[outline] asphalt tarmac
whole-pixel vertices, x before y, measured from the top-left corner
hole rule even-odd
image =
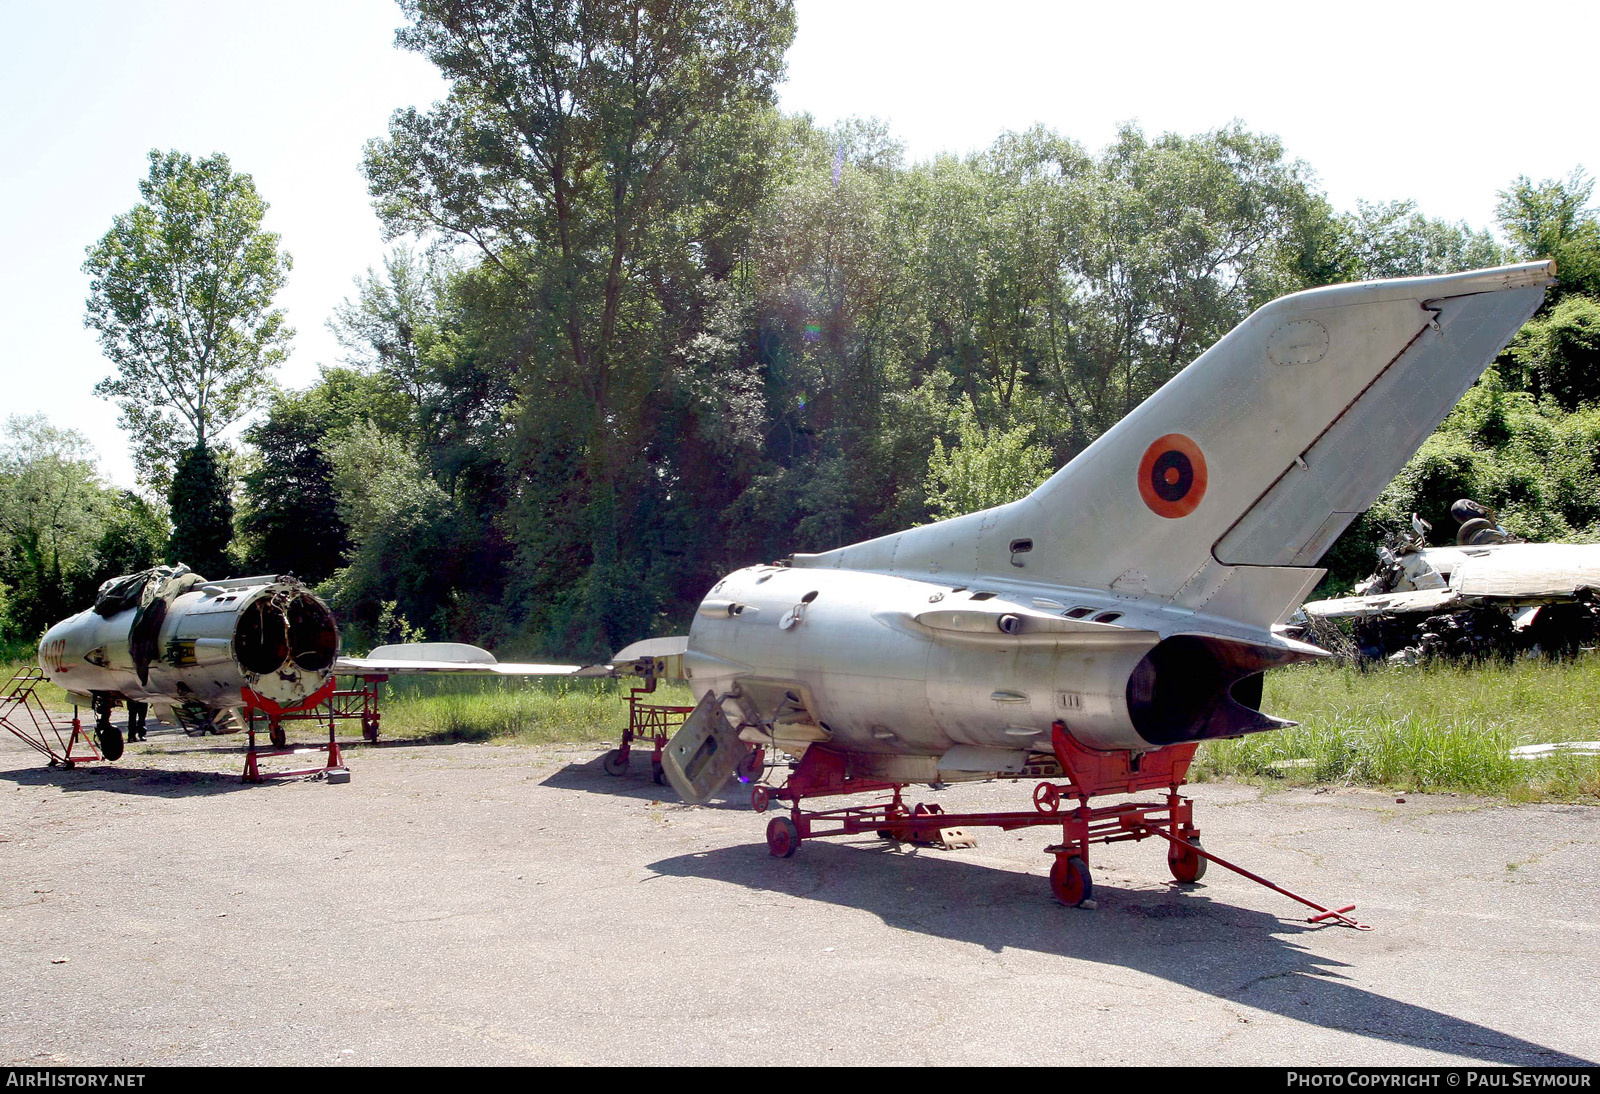
[[[1600,1059],[1600,808],[1508,805],[1454,797],[1266,790],[1227,783],[1191,787],[1207,848],[1329,906],[1352,903],[1373,932],[1305,924],[1302,906],[1215,866],[1198,886],[1172,884],[1158,840],[1094,849],[1094,910],[1061,907],[1047,885],[1049,830],[979,830],[974,850],[915,849],[868,837],[807,841],[793,859],[772,859],[743,796],[690,808],[650,781],[647,762],[620,779],[602,773],[599,749],[403,743],[349,749],[350,783],[241,784],[238,738],[190,740],[152,723],[151,739],[116,764],[53,771],[6,733],[0,743],[0,1061],[17,1065],[626,1063],[793,1064],[1573,1064]],[[1027,808],[1027,784],[984,783],[923,794],[949,810]]]

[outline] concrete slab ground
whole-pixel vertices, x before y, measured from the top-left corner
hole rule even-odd
[[[1217,783],[1192,788],[1207,847],[1326,904],[1353,902],[1373,933],[1305,925],[1301,906],[1215,867],[1197,887],[1172,885],[1158,841],[1096,849],[1094,911],[1060,907],[1046,885],[1048,829],[979,832],[976,850],[903,849],[871,837],[807,842],[792,860],[768,857],[763,826],[738,796],[697,809],[676,803],[640,762],[631,777],[607,778],[595,749],[397,743],[349,750],[352,782],[241,785],[237,739],[195,741],[156,729],[117,764],[55,771],[0,733],[0,1061],[29,1065],[611,1063],[1573,1064],[1600,1061],[1600,808],[1506,805],[1455,797],[1280,791]],[[949,809],[1025,808],[1028,786],[995,782],[924,794]]]

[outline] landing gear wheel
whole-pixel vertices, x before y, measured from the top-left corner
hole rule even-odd
[[[273,747],[282,749],[287,747],[287,741],[286,730],[280,725],[278,726],[272,726],[269,730],[269,738]]]
[[[740,782],[748,784],[758,781],[764,772],[765,764],[764,749],[757,747],[749,749],[741,759],[735,769],[735,775]]]
[[[113,726],[106,726],[95,729],[95,740],[101,754],[107,761],[115,761],[121,758],[124,752],[124,739],[121,730]]]
[[[801,839],[794,821],[787,817],[775,817],[769,823],[767,830],[767,842],[770,854],[774,857],[788,858],[793,856],[799,847]]]
[[[658,785],[665,785],[667,781],[662,762],[658,759],[652,759],[652,773],[653,781]]]
[[[603,762],[603,769],[608,775],[619,776],[625,773],[629,768],[629,754],[621,749],[613,749],[605,758]]]
[[[364,719],[362,725],[362,734],[364,739],[369,742],[376,742],[378,739],[378,723],[369,719]]]
[[[1050,873],[1050,883],[1056,899],[1069,907],[1075,907],[1090,899],[1092,892],[1092,882],[1089,870],[1083,859],[1077,855],[1067,856],[1058,855]]]
[[[1168,857],[1168,865],[1173,876],[1178,882],[1187,884],[1199,881],[1205,874],[1208,862],[1206,858],[1190,849],[1176,844],[1169,844]],[[1192,837],[1187,841],[1197,847],[1202,847],[1199,837]]]

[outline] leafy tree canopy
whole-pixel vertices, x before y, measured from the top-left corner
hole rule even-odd
[[[1522,175],[1506,191],[1501,191],[1495,213],[1515,252],[1524,259],[1551,258],[1557,261],[1558,293],[1576,291],[1592,295],[1600,294],[1600,221],[1590,203],[1595,181],[1581,168],[1575,168],[1564,181],[1547,179],[1535,184]]]
[[[1521,383],[1536,397],[1547,395],[1565,410],[1576,410],[1580,405],[1600,403],[1600,301],[1586,295],[1568,294],[1525,326],[1509,349],[1509,356],[1520,375]]]
[[[1425,217],[1411,200],[1374,203],[1358,200],[1356,212],[1343,215],[1340,225],[1346,237],[1350,279],[1360,280],[1431,275],[1492,266],[1507,260],[1508,255],[1487,231],[1475,231],[1464,223],[1453,224]]]
[[[42,415],[9,418],[0,434],[0,587],[8,588],[4,613],[0,613],[0,648],[31,644],[47,626],[84,607],[100,583],[107,578],[149,567],[161,559],[166,533],[164,515],[138,496],[106,487],[94,462],[92,446],[82,434],[53,427]]]
[[[193,571],[211,579],[238,576],[228,552],[232,538],[234,509],[227,470],[208,446],[198,444],[180,455],[169,491],[169,502],[173,527],[167,553],[169,562],[186,564]]]
[[[248,174],[236,174],[221,153],[197,161],[182,153],[151,151],[149,176],[138,184],[143,201],[114,219],[111,231],[89,248],[84,270],[92,277],[84,324],[97,332],[103,351],[118,371],[95,387],[99,395],[116,401],[122,413],[121,424],[133,440],[142,481],[159,488],[167,484],[181,452],[217,443],[220,432],[259,404],[267,392],[269,371],[282,361],[292,332],[271,302],[286,280],[292,261],[278,249],[279,236],[260,227],[266,207]]]
[[[1033,427],[1025,424],[1003,431],[997,429],[985,434],[968,402],[960,416],[959,443],[947,452],[941,439],[935,438],[926,488],[929,509],[935,517],[941,519],[999,505],[1021,498],[1039,486],[1056,468],[1048,450],[1030,443]]]

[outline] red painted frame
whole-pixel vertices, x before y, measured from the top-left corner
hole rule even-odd
[[[1190,743],[1139,754],[1126,750],[1104,751],[1085,748],[1059,720],[1052,725],[1052,752],[1067,782],[1040,781],[1035,788],[1033,812],[945,813],[938,805],[905,806],[901,785],[852,774],[850,755],[824,744],[811,745],[781,787],[755,786],[750,801],[755,812],[765,812],[774,800],[787,803],[798,840],[873,832],[904,841],[935,842],[941,828],[996,827],[1002,830],[1061,824],[1062,840],[1046,848],[1060,868],[1076,857],[1087,871],[1090,846],[1158,837],[1170,843],[1169,864],[1192,855],[1217,864],[1318,911],[1308,923],[1333,921],[1362,930],[1370,929],[1346,915],[1355,905],[1330,909],[1283,888],[1199,847],[1191,800],[1179,794],[1198,745]],[[801,803],[808,798],[886,791],[892,794],[889,802],[819,811],[802,810]],[[1123,802],[1092,808],[1090,798],[1112,794],[1129,794],[1165,788],[1164,801]],[[794,845],[786,834],[779,854],[792,854]],[[1075,799],[1076,806],[1063,813],[1062,802]]]
[[[104,758],[95,744],[92,733],[84,728],[75,706],[70,723],[59,721],[45,709],[36,692],[37,687],[48,680],[39,668],[25,668],[16,672],[0,693],[0,726],[49,759],[50,765],[70,768],[83,763],[101,762]],[[88,750],[87,754],[76,751],[80,743]],[[26,713],[26,724],[20,716]]]

